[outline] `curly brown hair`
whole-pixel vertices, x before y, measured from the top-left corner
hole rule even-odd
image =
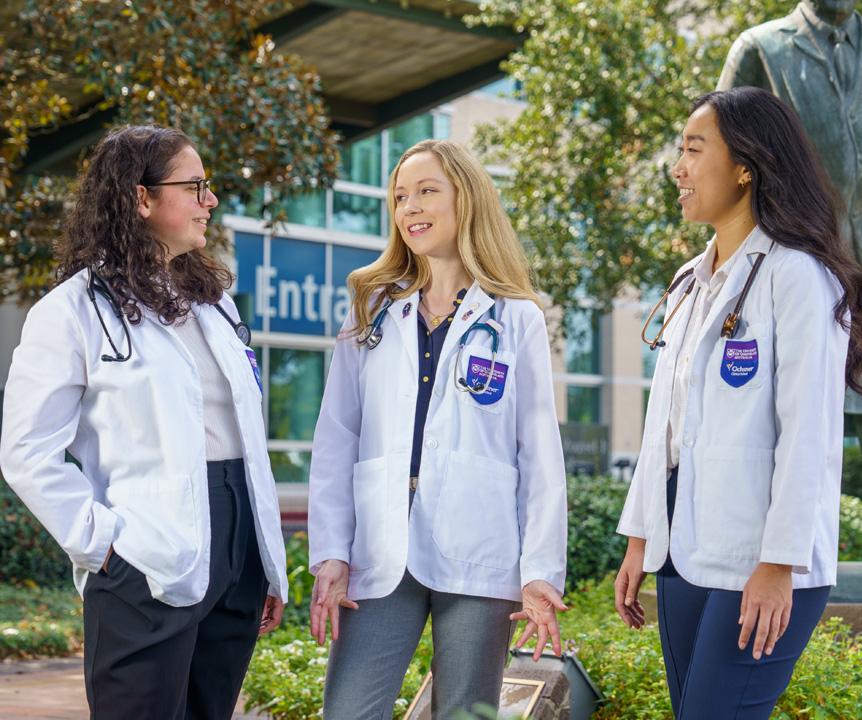
[[[74,207],[68,215],[64,233],[55,246],[55,254],[58,260],[57,279],[62,282],[84,268],[93,267],[118,295],[123,310],[131,323],[136,324],[141,320],[141,304],[155,312],[165,325],[188,313],[192,303],[217,303],[234,279],[226,267],[198,249],[178,256],[166,262],[169,248],[155,236],[139,213],[137,185],[147,186],[149,193],[157,196],[160,189],[152,186],[168,178],[176,155],[186,147],[195,147],[189,137],[177,129],[149,126],[124,126],[112,130],[97,144],[79,181]]]

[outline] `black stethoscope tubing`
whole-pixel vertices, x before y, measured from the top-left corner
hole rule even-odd
[[[109,285],[94,269],[88,268],[87,294],[93,305],[104,333],[115,355],[103,354],[100,359],[105,362],[126,362],[132,357],[132,344],[130,331],[118,298]],[[112,311],[122,324],[128,347],[128,351],[124,356],[119,350],[113,340],[102,315],[96,300],[96,293],[105,298]],[[221,305],[217,303],[213,306],[231,326],[237,336],[245,346],[250,347],[251,343],[251,330],[245,322],[235,322]]]

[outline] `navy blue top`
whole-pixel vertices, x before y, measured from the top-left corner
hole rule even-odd
[[[430,330],[417,306],[418,361],[419,365],[417,399],[414,426],[410,473],[411,477],[419,476],[424,429],[436,374],[437,367],[449,327],[467,291],[466,287],[459,291],[453,304],[455,309],[435,328]]]

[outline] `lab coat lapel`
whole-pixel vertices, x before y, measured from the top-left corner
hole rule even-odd
[[[219,367],[233,389],[236,389],[236,380],[226,354],[228,351],[238,352],[241,342],[227,322],[212,305],[208,305],[195,306],[199,323],[206,341]]]
[[[465,331],[493,306],[494,300],[481,289],[478,282],[474,281],[473,285],[469,289],[457,311],[446,336],[441,353],[439,367],[445,366],[450,355],[457,349],[461,337]]]
[[[158,332],[164,332],[169,335],[178,351],[183,358],[197,374],[197,365],[188,349],[175,330],[172,326],[162,323],[157,313],[144,305],[139,303],[143,321],[142,326],[145,322],[150,326],[156,326]]]
[[[403,343],[409,360],[409,371],[414,378],[418,377],[418,332],[416,315],[418,311],[419,293],[416,291],[409,296],[395,301],[388,309],[388,322],[395,326],[399,340]],[[386,341],[384,328],[384,344]]]
[[[696,344],[696,349],[703,342],[704,338],[714,333],[714,326],[723,323],[728,313],[732,311],[733,306],[741,292],[757,257],[758,253],[768,253],[773,243],[759,228],[754,228],[753,235],[746,240],[745,246],[739,249],[745,254],[734,261],[727,278],[702,325]]]
[[[665,312],[667,316],[682,300],[682,304],[677,313],[665,331],[664,340],[666,345],[660,352],[669,354],[665,362],[674,363],[682,347],[684,336],[692,314],[695,302],[696,286],[686,298],[684,292],[695,279],[690,275],[683,281],[668,299]],[[696,268],[705,255],[703,252],[692,264],[691,268]]]

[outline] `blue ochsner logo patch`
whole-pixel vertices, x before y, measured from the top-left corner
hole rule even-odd
[[[721,377],[725,382],[733,387],[741,387],[754,377],[758,368],[758,346],[756,340],[744,341],[727,340],[726,342],[721,367]]]
[[[508,365],[497,362],[494,367],[494,373],[486,391],[481,394],[470,394],[477,403],[488,405],[499,401],[503,396],[508,370]],[[470,356],[466,381],[471,388],[483,388],[489,376],[491,367],[491,360],[474,356]]]
[[[250,349],[246,349],[245,352],[249,361],[256,381],[259,388],[262,393],[262,381],[259,368],[256,360],[256,356],[254,350]]]

